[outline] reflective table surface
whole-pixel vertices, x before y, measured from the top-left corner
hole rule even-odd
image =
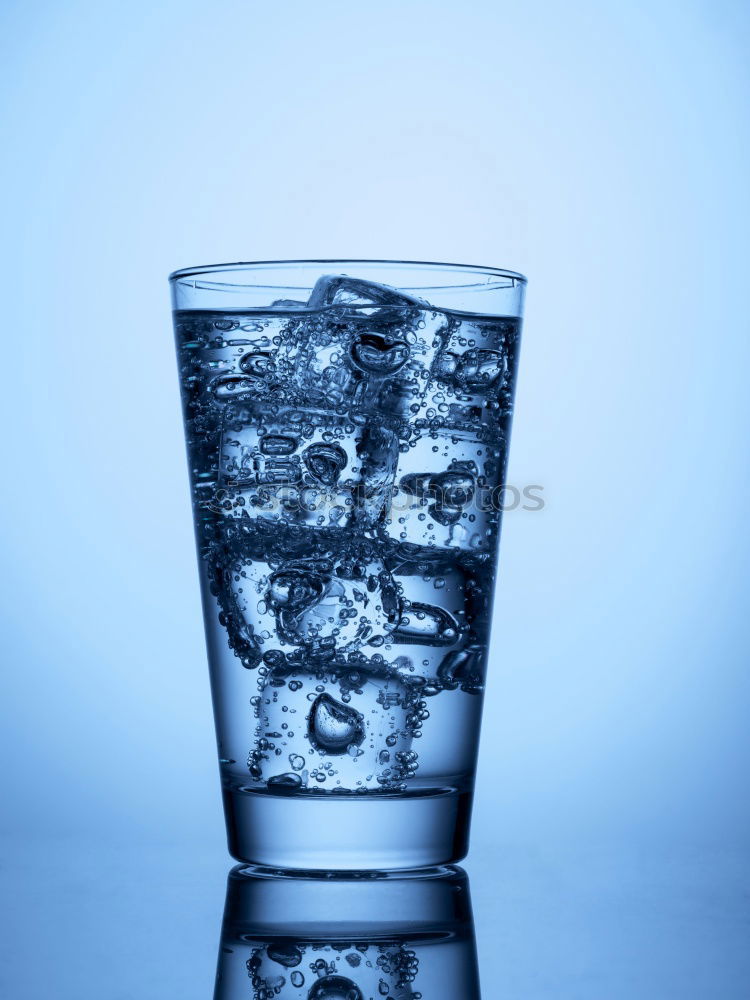
[[[750,865],[742,855],[710,850],[645,850],[630,845],[506,847],[495,856],[474,853],[461,868],[435,870],[412,877],[312,881],[234,865],[220,849],[150,844],[107,845],[41,840],[35,844],[5,843],[2,876],[5,905],[0,962],[0,995],[13,1000],[61,1000],[94,997],[98,1000],[212,1000],[288,1000],[412,1000],[472,1000],[480,995],[486,1000],[597,1000],[741,999],[750,995],[749,903]]]

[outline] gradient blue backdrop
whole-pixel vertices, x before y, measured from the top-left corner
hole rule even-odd
[[[12,843],[67,836],[72,842],[220,844],[223,836],[166,277],[177,266],[233,260],[355,256],[458,261],[512,267],[530,276],[510,482],[544,484],[546,509],[506,517],[474,836],[477,854],[550,837],[742,848],[750,835],[747,647],[748,212],[748,7],[735,0],[518,3],[381,0],[377,3],[16,2],[1,10],[3,116],[9,140],[2,172],[7,240],[3,254],[4,621],[3,826]]]

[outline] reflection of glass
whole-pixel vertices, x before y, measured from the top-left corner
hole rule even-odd
[[[501,509],[526,279],[494,268],[378,261],[296,261],[188,269],[171,275],[174,312],[201,579],[230,851],[240,861],[298,869],[405,869],[457,861],[466,854],[496,565]]]
[[[229,875],[214,1000],[448,1000],[480,1000],[474,933],[467,875],[459,867],[451,866],[400,873],[352,873],[340,876],[295,873],[238,865]]]

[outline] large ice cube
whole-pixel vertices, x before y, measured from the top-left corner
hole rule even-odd
[[[378,409],[385,413],[408,418],[419,406],[432,369],[452,326],[445,316],[420,300],[383,285],[341,275],[327,275],[318,280],[308,303],[311,313],[299,319],[292,336],[287,338],[279,354],[279,369],[287,383],[315,402],[328,406],[353,406],[361,410]]]
[[[369,552],[350,549],[339,553],[334,549],[301,558],[285,559],[269,577],[266,601],[275,613],[276,633],[282,643],[302,647],[313,653],[350,651],[366,644],[374,646],[382,645],[398,623],[400,610],[398,596],[393,579],[382,561]]]
[[[370,315],[387,315],[388,310],[410,308],[422,309],[430,307],[426,302],[390,286],[341,274],[322,275],[314,286],[307,303],[309,310],[319,310],[336,306],[368,310]]]
[[[471,427],[425,427],[400,454],[390,509],[383,523],[383,532],[389,538],[409,548],[413,546],[484,552],[494,552],[499,515],[498,496],[492,491],[501,478],[504,468],[504,440]]]
[[[231,521],[224,524],[209,548],[206,556],[208,577],[212,591],[221,609],[220,621],[227,631],[228,643],[246,668],[251,669],[259,666],[264,650],[275,647],[275,617],[265,598],[272,572],[262,534],[257,531],[254,525]]]
[[[365,422],[323,410],[250,400],[232,404],[224,412],[219,460],[218,491],[215,500],[216,507],[233,517],[261,518],[295,525],[350,527],[354,525],[371,526],[379,520],[393,484],[398,458],[398,439],[393,429],[383,422]]]
[[[416,771],[417,756],[412,747],[413,733],[419,729],[424,703],[419,700],[417,684],[371,659],[368,664],[336,668],[321,663],[317,669],[281,667],[269,671],[256,704],[257,725],[255,742],[248,761],[251,778],[272,790],[286,794],[300,791],[349,792],[396,788]]]
[[[454,400],[460,409],[469,405],[509,411],[512,395],[512,382],[516,367],[520,324],[517,319],[498,317],[467,317],[449,331],[444,348],[432,369],[432,374],[449,396],[449,406]]]
[[[476,691],[482,687],[484,672],[484,645],[489,624],[489,598],[493,584],[490,562],[482,559],[463,559],[461,563],[450,559],[436,558],[436,550],[427,548],[407,560],[393,554],[389,561],[400,594],[402,617],[383,652],[399,671],[426,684],[422,691],[430,696],[445,688]]]
[[[265,395],[278,389],[278,379],[276,373],[276,358],[280,344],[287,338],[293,319],[283,312],[252,314],[207,314],[203,321],[191,317],[189,342],[182,345],[185,359],[192,359],[195,389],[204,391],[208,401],[223,404],[237,397]]]
[[[276,651],[300,656],[346,654],[361,649],[374,651],[385,644],[401,618],[398,590],[380,554],[380,543],[336,529],[285,528],[262,521],[247,519],[226,521],[208,554],[209,581],[222,609],[222,621],[228,632],[229,643],[247,668],[257,667],[263,655]]]
[[[219,445],[222,413],[227,403],[236,398],[255,398],[273,393],[276,353],[290,319],[277,315],[246,313],[206,313],[175,313],[175,326],[179,349],[180,374],[193,473],[194,499],[197,507],[202,508],[211,505],[216,488],[216,457]]]
[[[517,359],[520,325],[517,319],[492,317],[463,317],[460,321],[456,320],[446,332],[443,348],[433,363],[429,380],[419,402],[419,408],[412,411],[414,424],[455,426],[459,423],[503,427],[507,427],[512,409],[512,391]]]

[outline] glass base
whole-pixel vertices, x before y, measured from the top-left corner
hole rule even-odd
[[[270,794],[266,792],[225,789],[223,794],[230,854],[240,861],[272,867],[313,871],[349,871],[413,869],[458,862],[467,854],[471,801],[471,794],[451,789],[414,795],[388,796],[307,796]]]

